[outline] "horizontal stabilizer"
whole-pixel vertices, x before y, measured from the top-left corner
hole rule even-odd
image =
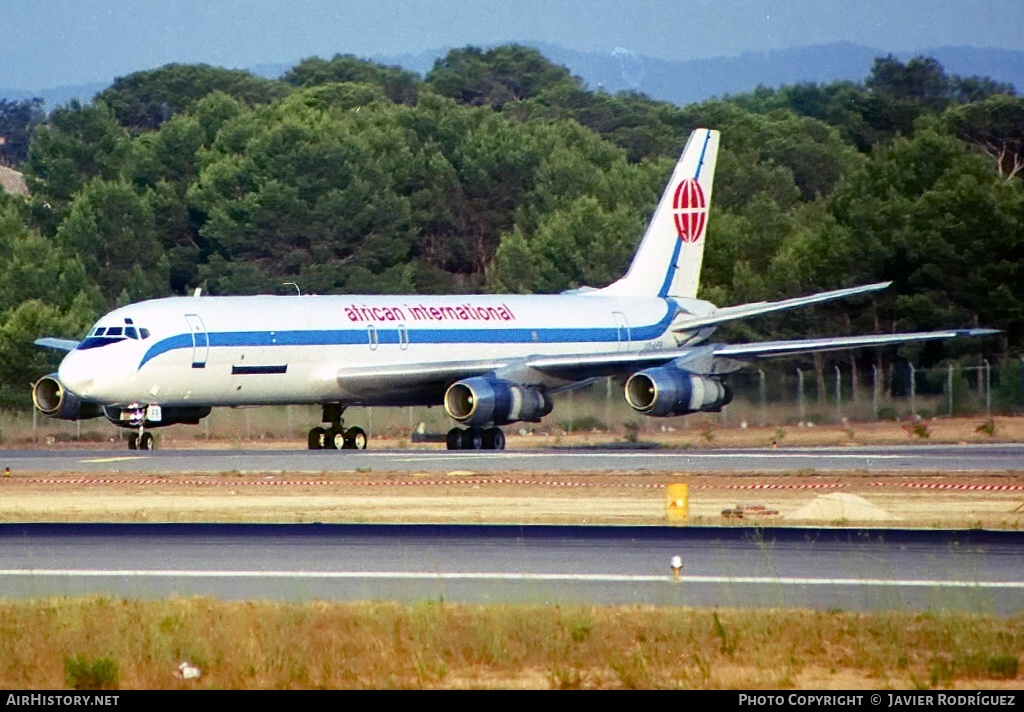
[[[684,317],[673,323],[671,329],[675,332],[689,331],[698,328],[779,311],[810,305],[883,289],[891,285],[891,281],[837,290],[773,302],[759,302],[721,308],[705,316]]]
[[[998,330],[978,328],[880,335],[871,335],[741,344],[721,344],[715,347],[714,357],[740,359],[752,359],[778,357],[815,352],[880,346],[945,339],[992,336],[1002,333]]]
[[[80,341],[58,338],[47,337],[36,339],[33,343],[37,346],[65,351],[73,351],[78,345]]]

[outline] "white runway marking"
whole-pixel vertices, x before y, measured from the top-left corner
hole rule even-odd
[[[707,452],[693,453],[682,452],[670,453],[586,453],[574,451],[570,453],[515,453],[514,458],[560,458],[569,455],[574,459],[581,458],[590,458],[613,459],[618,458],[649,459],[653,458],[660,459],[693,457],[703,459],[761,459],[769,457],[775,459],[821,459],[823,453],[781,453],[777,451],[761,453],[711,453]],[[435,460],[456,458],[465,459],[487,459],[500,456],[493,453],[464,453],[458,453],[405,457],[397,456],[393,459],[404,462],[435,461]],[[862,459],[868,460],[879,459],[902,459],[909,456],[905,454],[873,454],[851,453],[831,453],[835,458]]]
[[[362,571],[276,571],[208,570],[98,570],[50,569],[2,569],[0,576],[21,577],[71,577],[170,578],[248,578],[347,580],[415,580],[438,581],[470,580],[485,581],[544,581],[569,582],[646,583],[671,582],[698,584],[748,584],[804,586],[861,586],[1000,589],[1024,589],[1024,581],[966,581],[946,580],[777,577],[681,576],[677,579],[670,575],[584,574],[488,572],[384,572]]]
[[[144,459],[144,458],[137,456],[118,456],[112,457],[80,460],[79,463],[103,463],[125,461]]]

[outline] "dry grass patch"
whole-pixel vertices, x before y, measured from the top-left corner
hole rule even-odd
[[[484,606],[456,604],[223,602],[202,598],[143,601],[90,597],[0,602],[0,686],[10,689],[105,686],[129,689],[204,688],[802,688],[1017,687],[1019,657],[1024,638],[1024,617],[1002,618],[956,613],[860,613],[762,610],[565,606]],[[183,660],[203,670],[199,680],[181,680],[173,674]]]

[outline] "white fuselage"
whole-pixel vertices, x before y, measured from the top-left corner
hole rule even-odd
[[[366,388],[375,369],[416,369],[425,365],[502,362],[538,355],[559,356],[641,352],[677,348],[681,337],[668,328],[679,313],[708,314],[715,308],[704,301],[650,297],[612,297],[593,294],[538,296],[496,295],[458,296],[315,296],[179,297],[153,300],[117,309],[97,322],[96,328],[124,327],[126,323],[149,332],[146,338],[111,340],[92,347],[89,337],[65,358],[58,371],[61,382],[80,397],[105,405],[122,406],[134,403],[156,403],[166,406],[208,405],[213,406],[335,402],[367,405],[405,402],[441,403],[443,389],[403,398],[385,378],[377,388]],[[361,373],[356,389],[346,380],[345,373]]]

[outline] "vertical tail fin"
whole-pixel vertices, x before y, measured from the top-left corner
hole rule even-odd
[[[692,133],[683,151],[638,248],[627,274],[621,279],[600,291],[604,294],[695,298],[698,289],[719,139],[719,131],[700,128]]]

